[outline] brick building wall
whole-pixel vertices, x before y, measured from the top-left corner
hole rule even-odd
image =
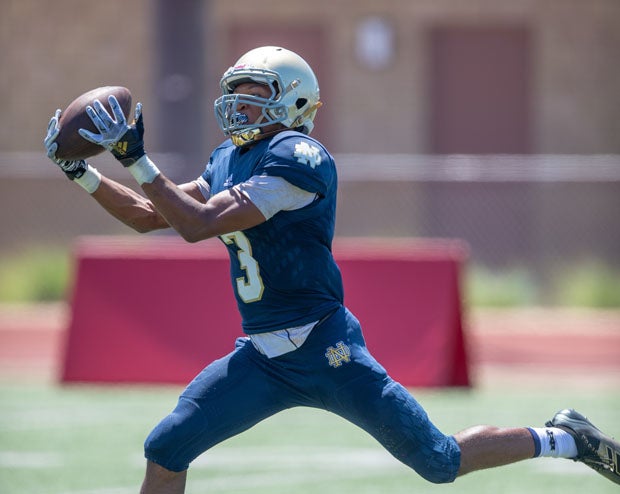
[[[312,2],[264,1],[258,9],[255,1],[212,0],[203,4],[205,36],[197,50],[203,50],[207,70],[205,88],[195,87],[193,95],[206,91],[208,95],[196,108],[208,129],[204,145],[206,151],[221,138],[213,122],[211,100],[217,93],[217,79],[239,53],[231,53],[231,40],[242,34],[244,26],[284,30],[294,41],[296,30],[310,25],[319,27],[326,49],[321,61],[327,92],[325,114],[329,116],[329,144],[334,152],[369,152],[430,153],[429,123],[432,119],[429,35],[435,28],[449,26],[478,28],[520,26],[530,33],[529,103],[533,153],[620,153],[620,66],[616,60],[620,49],[620,3],[616,0],[472,0],[464,3],[451,0],[386,0],[380,3],[372,0],[316,0]],[[161,122],[162,81],[158,69],[157,29],[166,29],[167,23],[156,24],[157,0],[91,2],[60,0],[52,3],[33,0],[4,0],[0,20],[0,107],[0,151],[31,151],[40,149],[41,135],[51,112],[88,88],[110,83],[127,85],[143,103],[150,148],[158,151]],[[383,19],[393,30],[393,55],[386,67],[376,71],[363,66],[356,54],[356,29],[368,16]]]

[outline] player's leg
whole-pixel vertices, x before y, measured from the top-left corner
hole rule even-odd
[[[503,428],[484,425],[469,428],[454,435],[461,452],[461,461],[458,475],[461,476],[472,471],[505,465],[534,457],[535,445],[532,435],[527,428]]]
[[[147,461],[145,477],[139,494],[182,494],[185,489],[187,470],[180,472],[173,472],[150,461]]]
[[[430,481],[435,483],[450,482],[457,476],[460,460],[460,451],[455,439],[442,433],[432,424],[424,410],[404,387],[392,380],[381,365],[372,357],[366,348],[358,321],[349,311],[342,309],[334,314],[319,327],[315,328],[304,345],[298,351],[310,367],[314,388],[319,390],[322,407],[343,417],[365,430],[378,440],[392,455]]]
[[[330,410],[338,414],[367,431],[397,459],[414,470],[425,479],[433,483],[446,483],[453,482],[459,474],[461,462],[461,450],[455,438],[440,431],[429,418],[427,413],[403,386],[388,378],[382,382],[360,379],[356,381],[351,381],[347,387],[340,390],[341,395],[336,404],[332,402]]]
[[[403,386],[386,376],[380,379],[374,379],[371,372],[367,378],[359,377],[338,390],[337,401],[331,403],[333,411],[363,428],[379,441],[390,453],[430,482],[439,483],[452,482],[456,477],[472,471],[505,465],[533,457],[535,452],[533,436],[527,428],[501,428],[490,426],[478,426],[467,429],[453,436],[442,433],[432,422],[423,408]],[[372,357],[361,353],[356,359],[369,362],[372,369]],[[361,369],[360,376],[365,372]]]
[[[269,364],[266,358],[259,354],[248,340],[244,338],[238,340],[236,350],[225,357],[210,364],[191,382],[181,395],[174,410],[156,426],[145,441],[145,456],[148,460],[142,494],[179,493],[183,492],[187,470],[191,461],[214,445],[247,429],[277,412],[288,407],[286,397],[277,387],[267,371]]]
[[[559,411],[543,428],[500,428],[489,426],[480,426],[467,429],[455,435],[461,451],[461,464],[459,476],[471,471],[498,466],[529,458],[544,456],[571,459],[582,462],[613,482],[620,484],[620,443],[604,433],[596,427],[584,416],[572,409]]]
[[[353,315],[345,311],[332,316],[322,327],[315,330],[301,352],[316,352],[316,357],[308,356],[307,360],[317,362],[317,368],[313,368],[313,375],[323,392],[323,399],[326,408],[360,426],[376,438],[390,453],[431,482],[451,482],[458,476],[471,471],[503,465],[534,457],[535,450],[536,431],[525,428],[501,428],[489,426],[476,426],[452,436],[444,434],[432,423],[424,409],[403,386],[392,380],[366,349],[358,322]],[[564,444],[561,439],[572,440],[566,433],[562,439],[562,431],[556,430],[558,442]],[[569,456],[573,450],[564,448],[563,455]]]

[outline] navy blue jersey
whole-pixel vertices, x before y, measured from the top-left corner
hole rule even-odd
[[[304,190],[317,194],[317,199],[303,208],[292,211],[281,211],[265,222],[252,228],[220,236],[230,255],[232,284],[242,318],[243,329],[247,334],[258,333],[299,326],[319,319],[343,303],[343,292],[341,274],[332,256],[331,245],[334,233],[337,186],[337,175],[334,160],[319,142],[299,132],[284,131],[271,138],[258,141],[252,148],[240,148],[227,141],[214,150],[203,176],[210,186],[212,195],[245,181],[255,175],[277,176]]]

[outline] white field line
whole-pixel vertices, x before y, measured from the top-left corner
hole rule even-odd
[[[274,487],[306,485],[313,482],[324,483],[332,479],[355,479],[403,473],[408,469],[380,448],[312,447],[277,447],[252,446],[248,447],[223,447],[208,452],[197,459],[191,466],[187,494],[203,492],[220,493],[251,491],[259,487]],[[0,451],[0,468],[62,468],[66,462],[60,453]],[[561,459],[542,458],[527,462],[528,469],[555,475],[595,475],[592,471],[584,465]],[[66,494],[132,494],[138,491],[139,485],[115,486],[66,491]],[[192,480],[191,474],[193,470],[211,470],[212,478],[205,480]],[[145,459],[134,456],[129,463],[144,465]]]
[[[191,466],[187,490],[188,494],[201,492],[220,493],[250,491],[258,487],[275,487],[305,485],[312,482],[324,482],[330,479],[356,479],[381,475],[390,475],[405,467],[381,449],[334,447],[267,447],[257,446],[255,447],[224,447],[208,452],[197,459]],[[5,452],[0,452],[0,467],[63,467],[62,456],[34,452],[26,453]],[[114,486],[89,489],[69,490],[64,494],[134,494],[139,488],[138,484],[130,486]],[[207,480],[191,480],[191,470],[211,470],[212,478]],[[130,462],[133,465],[144,465],[146,460],[135,455]]]
[[[249,469],[266,469],[279,470],[283,468],[302,466],[308,466],[325,471],[331,470],[340,472],[344,468],[348,468],[354,465],[368,472],[385,471],[403,466],[388,453],[379,447],[375,448],[361,447],[360,448],[331,446],[306,446],[294,447],[289,445],[281,446],[276,446],[270,447],[260,446],[238,447],[228,447],[216,448],[204,454],[192,463],[192,468],[212,468],[245,471]]]
[[[83,427],[87,428],[99,425],[109,425],[117,423],[126,423],[131,415],[136,413],[133,407],[119,407],[82,407],[69,413],[63,408],[43,408],[27,410],[0,411],[0,431],[19,431],[46,430],[51,427],[60,428],[65,427],[73,430],[77,427]],[[156,419],[152,418],[154,425]]]
[[[8,468],[12,469],[21,468],[31,469],[46,468],[58,468],[64,466],[64,460],[62,455],[58,453],[52,452],[22,451],[0,451],[0,468]]]
[[[67,490],[62,494],[135,494],[139,491],[140,487],[138,484],[133,486],[112,487],[94,488],[96,489],[81,490]]]
[[[238,472],[241,476],[253,471],[269,471],[271,475],[276,472],[281,472],[293,469],[310,469],[319,470],[323,473],[335,472],[340,476],[343,470],[348,470],[355,466],[355,476],[369,476],[406,470],[407,468],[382,448],[325,446],[325,447],[304,446],[296,447],[286,445],[280,446],[217,447],[198,457],[190,466],[190,470],[210,470],[214,475],[219,477],[219,471]],[[133,466],[144,465],[146,460],[141,457],[135,456],[132,462]]]

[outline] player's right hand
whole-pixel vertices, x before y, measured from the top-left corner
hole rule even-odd
[[[82,177],[89,166],[85,160],[63,160],[56,157],[56,153],[58,145],[55,141],[60,131],[58,124],[61,113],[61,109],[57,109],[54,116],[50,119],[47,130],[47,134],[43,142],[49,159],[57,165],[66,175],[71,180]]]
[[[130,126],[115,95],[110,95],[108,101],[113,115],[111,115],[99,100],[95,100],[93,106],[86,106],[86,112],[99,132],[99,134],[83,129],[77,130],[84,139],[108,149],[118,161],[125,167],[131,166],[146,154],[144,148],[144,126],[142,114],[142,103],[137,103],[134,116],[134,121]]]

